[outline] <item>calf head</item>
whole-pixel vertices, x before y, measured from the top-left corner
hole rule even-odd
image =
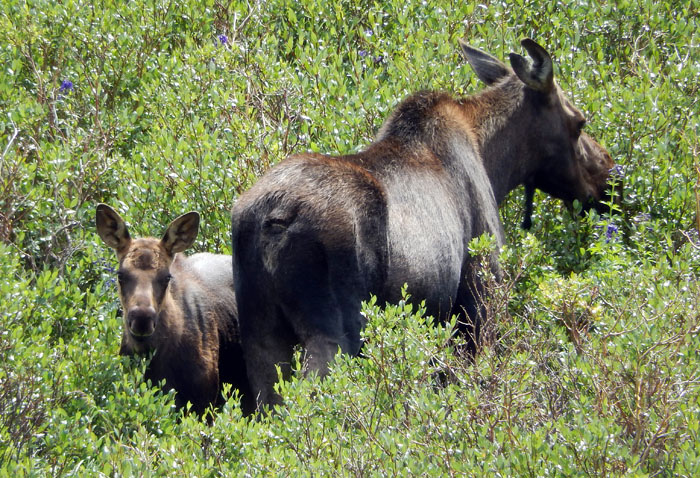
[[[199,216],[197,212],[190,212],[175,219],[168,227],[162,239],[148,238],[132,239],[124,221],[116,211],[104,204],[99,204],[96,211],[96,226],[98,234],[107,245],[116,250],[119,266],[117,274],[120,299],[123,308],[124,322],[124,339],[133,345],[138,350],[148,348],[157,329],[162,311],[169,305],[169,286],[171,278],[170,268],[176,253],[183,251],[193,243],[198,232]]]
[[[524,39],[522,45],[531,57],[531,61],[515,53],[510,54],[511,69],[494,57],[461,42],[463,52],[479,77],[489,85],[493,85],[495,94],[522,90],[518,104],[511,109],[510,130],[507,138],[494,133],[493,141],[509,141],[517,145],[509,153],[517,155],[519,176],[514,179],[515,184],[508,184],[508,190],[524,183],[529,190],[539,189],[570,204],[577,199],[585,209],[594,208],[601,210],[601,201],[605,199],[609,191],[608,179],[614,164],[608,152],[583,130],[586,123],[585,117],[565,96],[554,80],[552,59],[546,50],[532,40]]]

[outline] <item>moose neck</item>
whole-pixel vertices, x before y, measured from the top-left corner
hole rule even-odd
[[[499,205],[511,190],[522,184],[531,172],[529,166],[523,140],[523,132],[527,127],[519,116],[521,112],[524,94],[522,83],[512,78],[478,94],[463,100],[463,108],[476,134],[483,163],[492,187],[496,201]]]

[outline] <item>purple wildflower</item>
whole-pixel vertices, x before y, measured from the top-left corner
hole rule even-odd
[[[367,50],[360,50],[359,53],[358,53],[360,57],[366,57],[368,54]]]
[[[620,178],[620,179],[624,177],[624,169],[622,165],[616,164],[614,167],[609,170],[609,175],[616,178]]]
[[[217,37],[218,39],[218,40],[221,45],[225,45],[228,43],[228,39],[227,35],[223,34],[221,34]]]
[[[93,264],[101,268],[104,272],[108,273],[112,276],[106,280],[105,284],[107,288],[113,288],[116,284],[116,280],[115,276],[117,271],[113,264],[101,258],[93,263]]]
[[[606,229],[606,243],[610,242],[618,232],[619,230],[617,226],[613,224],[608,224],[607,228]]]
[[[651,221],[652,218],[650,213],[639,213],[632,219],[636,222],[646,222]]]
[[[374,62],[377,64],[382,63],[384,61],[384,57],[383,55],[379,55],[374,57]]]
[[[74,89],[74,85],[72,81],[68,80],[63,80],[59,89],[60,94],[61,93],[67,93],[73,90]]]
[[[364,31],[365,35],[369,37],[373,36],[373,31],[372,29],[368,29]]]

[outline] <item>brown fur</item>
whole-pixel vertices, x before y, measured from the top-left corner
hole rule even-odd
[[[176,403],[180,408],[190,401],[194,411],[200,415],[220,398],[221,381],[231,383],[244,395],[243,410],[250,413],[254,406],[248,385],[240,344],[230,256],[199,254],[187,257],[180,252],[192,244],[197,234],[199,217],[195,212],[178,217],[168,228],[162,240],[147,238],[131,239],[124,222],[116,212],[102,203],[96,209],[97,231],[105,243],[116,250],[118,261],[119,294],[123,312],[124,323],[120,353],[124,355],[145,354],[155,352],[147,368],[144,378],[155,383],[165,380],[164,390],[176,389]]]
[[[567,101],[554,81],[551,58],[543,48],[528,39],[522,43],[534,60],[532,67],[522,56],[511,54],[512,70],[492,56],[463,44],[464,55],[477,73],[491,87],[476,96],[456,100],[446,93],[422,91],[401,102],[382,126],[375,141],[359,154],[343,156],[294,155],[273,168],[236,201],[232,213],[233,260],[243,346],[251,385],[261,404],[279,403],[282,399],[273,392],[277,364],[287,374],[294,345],[301,344],[305,350],[305,370],[323,375],[336,352],[358,354],[361,345],[360,332],[364,323],[359,304],[374,293],[381,303],[398,301],[404,283],[415,300],[425,301],[427,313],[443,320],[457,314],[473,353],[477,350],[485,289],[479,275],[479,264],[467,251],[468,240],[488,232],[500,246],[504,238],[497,207],[509,191],[521,184],[541,189],[564,200],[595,204],[605,189],[608,167],[600,158],[609,158],[602,148],[581,132],[584,116]],[[497,277],[500,273],[495,253],[489,263]]]

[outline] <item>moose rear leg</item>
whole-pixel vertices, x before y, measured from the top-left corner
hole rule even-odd
[[[459,287],[453,313],[459,314],[457,327],[466,340],[466,352],[469,357],[473,358],[478,352],[482,344],[484,327],[489,328],[489,312],[487,307],[488,299],[488,284],[484,282],[484,271],[480,270],[481,264],[474,258],[464,269],[462,282]],[[500,280],[501,272],[495,255],[489,259],[494,282]]]
[[[244,339],[244,353],[252,394],[255,396],[258,408],[282,404],[282,397],[274,391],[274,386],[278,381],[277,365],[281,370],[283,378],[288,378],[291,370],[291,361],[293,357],[293,342],[283,334],[270,334],[269,336]]]
[[[334,359],[336,354],[342,349],[341,345],[334,339],[321,335],[316,335],[307,340],[305,345],[304,366],[304,374],[307,375],[314,372],[323,377],[328,374],[329,368],[329,363]]]
[[[335,357],[340,352],[354,356],[358,354],[361,346],[360,332],[363,324],[363,320],[360,312],[360,299],[343,298],[339,303],[335,298],[339,294],[334,294],[329,285],[320,283],[316,288],[317,295],[312,308],[305,303],[296,303],[297,307],[287,312],[293,327],[299,337],[304,350],[303,368],[305,376],[315,371],[321,378],[328,374],[329,364]]]
[[[522,229],[527,230],[531,229],[532,223],[532,218],[534,198],[535,187],[530,184],[525,184],[525,197],[524,204],[525,208],[522,225],[521,224]]]
[[[345,248],[336,245],[333,251],[327,250],[324,244],[312,237],[299,234],[294,242],[290,241],[285,261],[280,264],[277,270],[277,276],[280,280],[276,284],[277,299],[281,305],[282,314],[304,348],[304,374],[315,372],[322,377],[328,373],[328,365],[339,351],[356,356],[360,347],[361,314],[360,310],[361,298],[351,292],[363,288],[356,261],[356,253],[352,243]]]

